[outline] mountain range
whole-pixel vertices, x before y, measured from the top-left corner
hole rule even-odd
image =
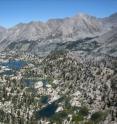
[[[65,47],[62,48],[70,48],[65,45],[67,45],[74,44],[72,50],[74,49],[74,50],[86,52],[86,48],[84,51],[84,47],[88,47],[92,46],[93,47],[92,52],[99,52],[104,54],[108,54],[113,56],[117,56],[116,47],[117,49],[117,41],[116,43],[117,37],[117,13],[111,15],[111,16],[103,18],[98,18],[83,13],[79,13],[79,14],[72,17],[69,17],[61,19],[51,19],[46,22],[45,23],[40,21],[36,22],[25,23],[21,23],[11,28],[7,29],[0,27],[0,51],[8,51],[27,52],[40,55],[46,55],[52,51],[56,49],[60,48],[61,45]],[[81,47],[76,49],[76,46]],[[72,49],[67,49],[70,50]]]
[[[86,14],[80,13],[80,14],[62,19],[51,19],[46,22],[40,22],[21,23],[11,28],[7,29],[3,27],[0,27],[0,124],[117,124],[117,13],[111,15],[111,16],[103,18],[98,18]]]

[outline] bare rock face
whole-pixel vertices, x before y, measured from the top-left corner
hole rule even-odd
[[[88,36],[93,36],[103,32],[102,25],[102,24],[97,18],[84,14],[80,14],[72,17],[61,19],[52,19],[46,22],[47,23],[39,22],[32,22],[25,24],[26,23],[21,23],[7,30],[7,32],[5,32],[2,39],[1,40],[2,45],[6,47],[12,42],[16,42],[28,40],[26,41],[34,41],[38,40],[38,42],[42,41],[43,40],[47,42],[48,39],[54,40],[52,39],[58,39],[64,41],[64,42],[69,40],[76,39]],[[0,33],[1,35],[3,34],[1,33]]]
[[[110,16],[103,19],[103,22],[109,24],[107,25],[112,25],[110,26],[115,27],[116,26],[117,28],[117,13],[115,13],[111,15]]]
[[[117,28],[114,28],[112,29],[106,33],[99,37],[98,41],[102,44],[101,45],[98,49],[95,50],[98,52],[99,52],[113,56],[117,56]]]
[[[117,14],[114,14],[106,18],[100,19],[97,18],[83,13],[79,13],[79,14],[72,17],[69,17],[61,19],[51,19],[44,23],[39,21],[40,22],[21,23],[9,29],[0,28],[0,51],[6,51],[29,52],[44,55],[42,54],[46,55],[52,51],[55,50],[58,45],[58,43],[63,44],[61,43],[66,43],[70,45],[69,43],[70,41],[73,46],[76,45],[77,49],[75,48],[75,51],[86,51],[86,49],[89,53],[89,48],[92,48],[93,45],[93,52],[97,52],[112,55],[117,56],[116,49],[116,36],[117,28],[112,28],[117,26],[116,25],[117,19]],[[95,37],[99,37],[94,39],[92,43],[92,39],[87,41],[85,44],[84,42],[80,43],[75,41],[86,41],[86,38],[93,38]],[[74,50],[74,49],[70,49],[71,51]],[[90,52],[92,52],[91,49]]]
[[[49,28],[48,27],[45,23],[41,22],[31,22],[27,24],[22,24],[22,23],[15,26],[15,27],[8,29],[8,31],[5,35],[5,38],[9,40],[10,41],[16,41],[27,40],[31,41],[29,40],[36,40],[42,37],[44,38],[49,32]]]
[[[81,37],[93,35],[102,31],[102,23],[100,21],[99,22],[97,18],[81,13],[77,15],[70,18],[67,18],[59,20],[50,20],[47,22],[50,28],[52,28],[53,31],[58,32],[60,32],[57,34],[61,34],[63,38],[68,37],[76,37],[74,36]]]

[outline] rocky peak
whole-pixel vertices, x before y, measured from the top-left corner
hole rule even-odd
[[[5,39],[7,39],[11,41],[18,41],[22,39],[23,40],[39,40],[40,38],[43,39],[49,37],[50,34],[55,34],[55,36],[62,36],[63,38],[68,37],[72,35],[73,37],[76,36],[78,37],[84,35],[88,34],[88,35],[92,34],[91,35],[96,33],[102,30],[101,22],[100,22],[94,17],[81,13],[79,13],[77,17],[77,15],[72,17],[61,19],[51,19],[49,20],[45,23],[40,21],[38,22],[32,22],[34,21],[27,23],[21,23],[9,29],[7,34],[5,34]]]
[[[103,22],[107,24],[107,25],[111,25],[113,27],[117,27],[117,13],[115,13],[111,15],[110,16],[103,19]]]

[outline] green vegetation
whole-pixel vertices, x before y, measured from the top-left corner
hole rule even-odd
[[[62,119],[63,121],[65,117],[66,118],[68,114],[65,110],[64,111],[56,113],[56,114],[51,117],[50,122],[52,123],[56,122],[56,124],[61,124],[62,123]]]
[[[89,111],[87,107],[85,106],[83,107],[81,107],[79,111],[80,114],[84,116],[87,116],[89,113]]]
[[[53,78],[49,77],[48,77],[45,79],[48,84],[52,84],[53,80]]]
[[[42,104],[46,104],[48,101],[48,96],[41,96],[40,101]]]
[[[99,112],[94,112],[96,113],[92,114],[91,119],[93,122],[97,124],[98,122],[99,124],[99,122],[104,120],[106,116],[106,113],[105,112],[97,111]]]
[[[73,115],[72,120],[72,122],[75,122],[75,124],[78,124],[79,122],[84,120],[84,119],[83,115],[77,114],[78,115]]]
[[[84,123],[85,124],[95,124],[90,120]]]

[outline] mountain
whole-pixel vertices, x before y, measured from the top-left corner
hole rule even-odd
[[[101,19],[99,19],[93,16],[88,15],[83,13],[79,13],[79,14],[72,17],[69,17],[61,19],[51,19],[44,23],[45,22],[38,21],[40,22],[21,23],[11,28],[6,31],[3,30],[0,34],[0,51],[6,51],[29,52],[34,54],[43,55],[41,56],[46,55],[52,51],[56,49],[60,49],[61,45],[61,44],[65,43],[63,48],[70,48],[65,45],[68,45],[73,44],[77,46],[77,48],[75,48],[76,51],[85,51],[86,53],[86,49],[84,50],[84,47],[88,48],[87,50],[89,50],[91,44],[92,48],[92,51],[97,51],[95,50],[99,49],[99,45],[101,44],[100,39],[107,36],[108,39],[110,35],[108,34],[112,34],[115,32],[113,28],[114,25],[116,25],[117,15],[117,14],[114,14],[108,17]],[[79,47],[79,41],[85,41],[87,43],[81,42]],[[116,42],[116,38],[112,40],[115,40],[112,42]],[[108,41],[106,44],[108,44],[107,46],[109,45]],[[89,38],[88,42],[87,38]],[[110,49],[112,49],[111,46]],[[96,38],[99,37],[101,38]],[[93,37],[93,42],[92,40]]]
[[[110,16],[103,19],[103,21],[105,24],[106,22],[108,26],[109,25],[113,27],[115,27],[116,26],[117,28],[117,13],[115,13],[111,15]]]
[[[39,22],[32,22],[25,24],[22,23],[15,26],[15,27],[8,29],[8,32],[4,35],[4,39],[6,39],[10,41],[29,40],[36,40],[45,39],[49,37],[55,38],[59,36],[60,37],[65,38],[74,36],[79,35],[76,37],[80,37],[88,35],[93,35],[102,31],[102,25],[100,21],[94,17],[85,14],[81,14],[80,12],[80,14],[69,18],[59,19],[52,19],[46,22],[47,23]]]
[[[96,52],[99,52],[113,56],[117,56],[117,27],[115,28],[114,28],[106,33],[99,37],[98,40],[101,45],[97,50],[96,48]]]
[[[83,36],[93,35],[100,32],[101,30],[102,32],[102,23],[95,18],[96,17],[91,16],[81,13],[77,15],[70,18],[66,18],[62,20],[54,20],[48,21],[48,24],[51,29],[53,29],[54,28],[55,33],[57,30],[59,33],[60,34],[64,37],[62,38],[71,37],[85,37]],[[53,28],[52,24],[56,25],[59,24],[55,29],[54,26]],[[59,23],[56,22],[60,21],[59,22]]]
[[[31,22],[26,24],[22,23],[19,24],[14,27],[10,28],[5,34],[4,32],[4,37],[1,41],[1,43],[6,49],[6,45],[7,46],[13,42],[26,41],[36,41],[40,42],[44,40],[45,42],[49,42],[47,40],[55,39],[64,41],[76,39],[88,36],[91,36],[96,35],[103,31],[102,27],[102,23],[96,18],[85,14],[80,14],[72,17],[61,19],[53,19],[49,20],[45,23],[41,22]],[[55,40],[54,41],[55,43]]]
[[[68,17],[63,19],[51,19],[46,22],[39,22],[21,23],[9,29],[0,28],[0,51],[3,51],[0,54],[0,123],[19,124],[81,124],[116,124],[117,120],[117,35],[116,18],[116,14],[113,14],[112,16],[101,19],[88,15],[80,13],[80,14],[72,17]]]

